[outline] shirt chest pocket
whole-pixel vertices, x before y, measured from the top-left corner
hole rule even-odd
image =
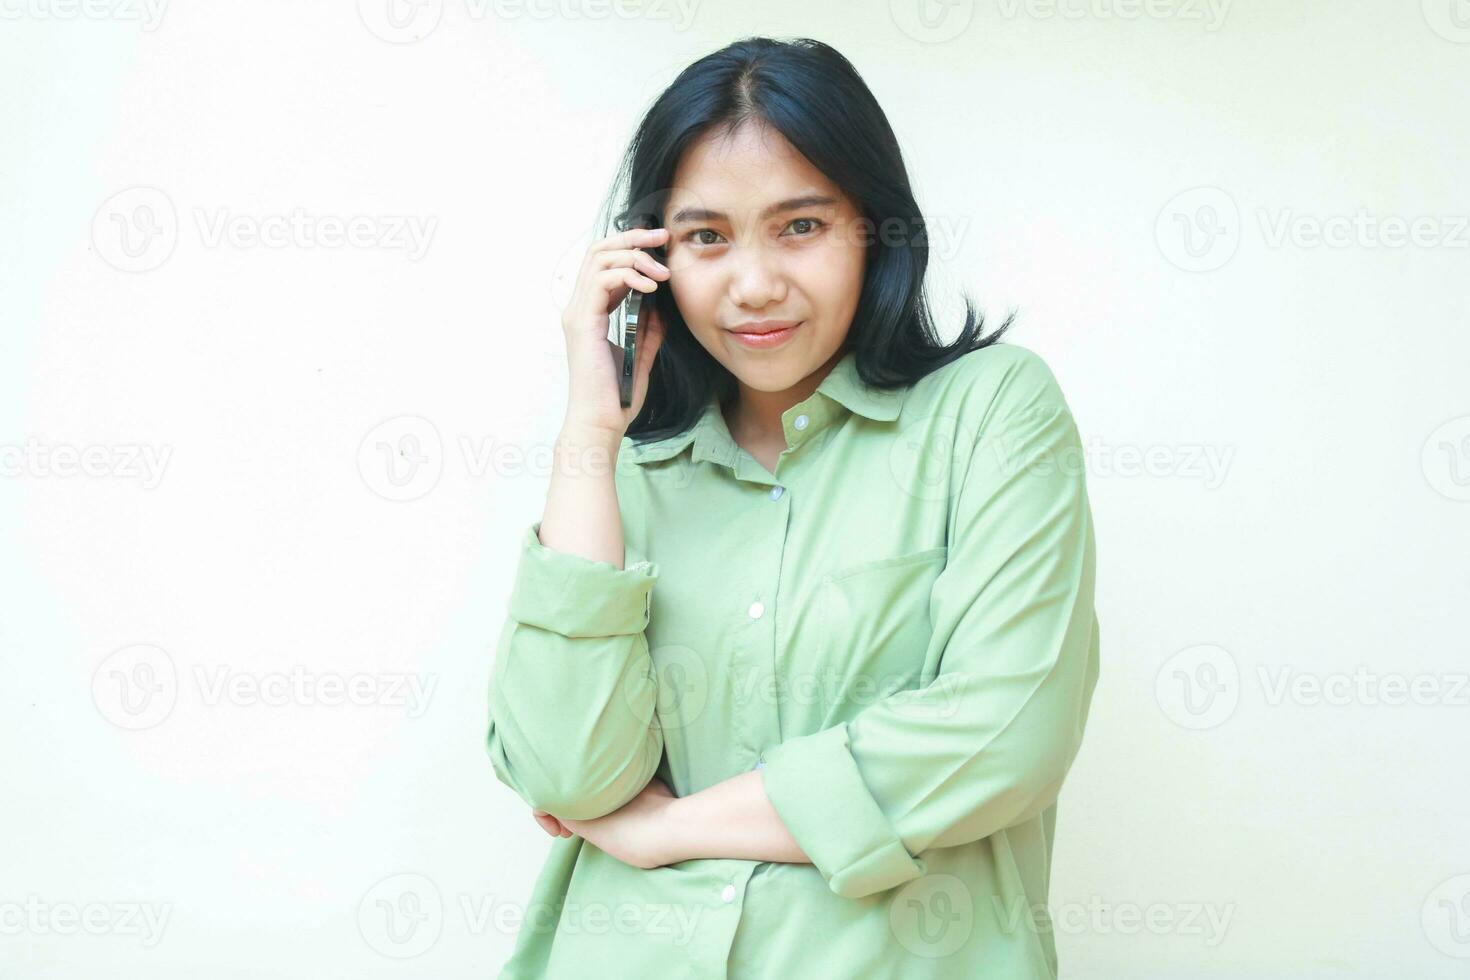
[[[842,702],[858,709],[895,691],[917,687],[932,631],[928,608],[933,585],[946,563],[947,547],[939,546],[907,554],[862,562],[844,567],[822,577],[816,596],[821,639],[823,668],[842,678],[836,689]]]

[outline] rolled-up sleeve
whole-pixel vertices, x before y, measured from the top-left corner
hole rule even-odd
[[[929,606],[939,667],[931,683],[877,700],[842,724],[783,742],[766,753],[763,775],[766,794],[790,832],[837,895],[862,898],[924,875],[924,851],[972,842],[1039,815],[1054,803],[1080,744],[1099,669],[1099,630],[1094,608],[1095,544],[1078,430],[1050,371],[1034,354],[1019,361],[1002,392],[974,426],[963,479],[954,494],[946,566],[934,583]]]
[[[527,528],[491,675],[487,747],[496,777],[532,806],[569,819],[592,819],[614,811],[634,797],[653,778],[663,750],[662,732],[656,717],[657,683],[645,636],[659,567],[628,546],[623,569],[542,545],[539,520]]]

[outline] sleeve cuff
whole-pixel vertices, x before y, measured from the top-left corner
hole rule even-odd
[[[791,739],[764,753],[763,777],[766,794],[791,834],[837,895],[856,898],[886,890],[925,874],[924,862],[910,855],[867,788],[851,754],[847,725],[841,724],[813,734]]]
[[[539,540],[540,520],[531,524],[523,535],[518,570],[509,601],[509,615],[518,622],[570,637],[597,637],[641,633],[647,626],[651,609],[651,592],[659,574],[658,566],[625,544],[625,568],[619,569],[608,562],[591,560],[544,546]]]

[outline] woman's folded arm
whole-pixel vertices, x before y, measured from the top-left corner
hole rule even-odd
[[[526,530],[505,624],[499,637],[490,685],[487,747],[495,774],[528,804],[562,818],[593,819],[618,809],[649,783],[664,751],[662,733],[656,717],[657,684],[646,637],[651,595],[659,567],[628,548],[624,568],[549,548],[540,542],[538,521]]]

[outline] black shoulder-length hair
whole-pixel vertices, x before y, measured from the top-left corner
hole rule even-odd
[[[625,150],[602,219],[603,235],[635,226],[661,227],[676,167],[685,150],[708,133],[730,134],[746,122],[764,123],[777,131],[854,201],[872,234],[857,308],[842,350],[855,349],[858,374],[865,383],[880,388],[903,387],[971,351],[998,342],[1014,318],[1014,312],[992,333],[983,336],[984,318],[964,294],[965,324],[958,338],[946,346],[940,341],[923,289],[929,249],[928,237],[894,133],[879,104],[852,64],[833,47],[811,38],[746,37],[688,65],[650,106]],[[680,314],[668,288],[661,288],[643,299],[654,304],[667,333],[651,371],[647,396],[626,434],[641,443],[681,433],[696,422],[714,390],[724,405],[737,388],[734,376],[697,341]],[[667,246],[648,250],[662,261]]]

